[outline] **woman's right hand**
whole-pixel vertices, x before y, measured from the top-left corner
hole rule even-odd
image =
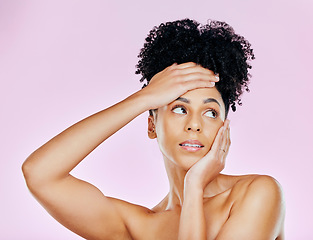
[[[156,109],[160,107],[164,106],[175,100],[182,95],[188,91],[199,88],[211,87],[215,87],[215,82],[219,81],[218,75],[215,75],[214,72],[199,65],[193,62],[187,62],[179,65],[175,63],[155,75],[151,80],[148,86],[141,90],[142,93],[147,94],[149,101],[150,109]]]

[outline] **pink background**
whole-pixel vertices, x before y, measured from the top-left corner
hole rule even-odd
[[[255,173],[272,175],[283,185],[287,208],[285,225],[287,239],[307,240],[313,239],[312,226],[313,208],[312,178],[313,95],[312,72],[313,39],[312,35],[313,25],[312,14],[313,4],[312,0],[284,1],[265,0],[261,1],[235,0],[206,1],[188,0],[172,1],[165,0],[151,1],[144,0],[122,1],[71,1],[0,0],[0,71],[1,87],[0,102],[1,106],[0,211],[0,239],[68,239],[80,239],[49,216],[30,194],[25,185],[21,170],[22,163],[29,154],[52,137],[73,123],[122,99],[141,88],[138,76],[134,74],[137,55],[149,30],[162,22],[190,17],[204,23],[208,18],[226,21],[251,42],[257,58],[253,63],[253,77],[250,86],[251,92],[243,96],[243,106],[234,114],[230,114],[232,129],[232,144],[224,174],[240,174]],[[168,185],[161,157],[156,142],[148,139],[146,132],[147,114],[143,114],[103,144],[75,169],[74,175],[95,184],[107,195],[150,207],[154,206],[167,193]]]

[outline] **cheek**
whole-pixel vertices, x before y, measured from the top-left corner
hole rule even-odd
[[[180,125],[178,120],[178,122],[176,121],[166,120],[168,121],[159,121],[157,125],[156,124],[156,129],[158,141],[163,142],[167,142],[171,141],[179,136],[180,131],[179,130],[181,126]]]

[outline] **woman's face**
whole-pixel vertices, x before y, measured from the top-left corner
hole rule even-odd
[[[154,126],[155,130],[154,135],[148,135],[152,138],[156,137],[161,151],[165,159],[171,161],[179,167],[187,170],[210,150],[215,137],[220,127],[222,126],[225,119],[225,107],[221,96],[215,87],[213,88],[203,88],[190,91],[186,93],[176,100],[166,106],[159,108],[154,117],[149,117],[149,131],[151,131]]]

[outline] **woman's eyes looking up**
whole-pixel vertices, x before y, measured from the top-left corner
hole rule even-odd
[[[187,114],[187,111],[185,107],[183,106],[174,106],[171,111],[174,113],[179,114]],[[212,109],[208,109],[204,114],[206,116],[212,118],[217,118],[218,114],[216,110]]]

